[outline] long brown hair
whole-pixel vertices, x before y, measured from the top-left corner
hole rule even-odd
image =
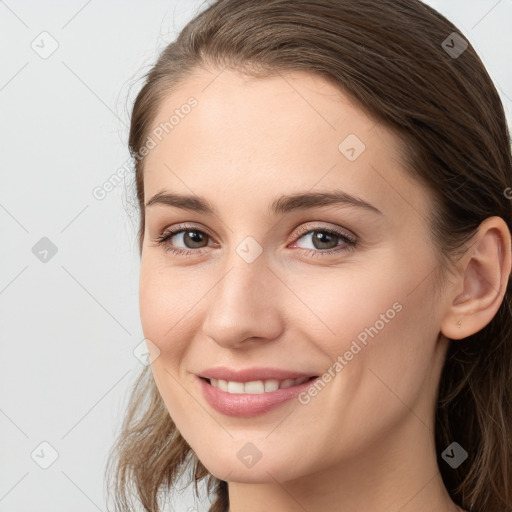
[[[221,70],[227,67],[243,71],[250,76],[269,77],[281,71],[308,71],[334,83],[373,118],[395,132],[403,146],[410,173],[434,194],[431,227],[440,260],[446,268],[483,220],[491,216],[502,217],[512,232],[512,204],[504,192],[512,183],[512,162],[509,131],[499,94],[474,49],[453,24],[436,11],[418,0],[218,0],[197,15],[162,52],[135,100],[131,120],[129,148],[134,161],[137,198],[140,210],[139,249],[142,253],[144,230],[144,158],[140,156],[161,101],[192,72],[208,66]],[[454,502],[466,510],[477,512],[512,512],[512,328],[511,289],[508,285],[503,302],[493,320],[479,332],[461,341],[451,340],[439,386],[435,423],[436,445],[441,476]],[[159,512],[159,497],[171,489],[191,463],[194,487],[205,478],[213,501],[210,512],[228,511],[227,483],[210,474],[180,434],[165,407],[147,366],[134,386],[120,435],[111,452],[106,473],[113,477],[116,511],[130,510],[130,495],[142,504],[146,512]],[[468,451],[468,460],[455,470],[441,459],[441,452],[455,440]]]

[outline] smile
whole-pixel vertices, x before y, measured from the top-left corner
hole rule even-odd
[[[262,380],[258,380],[247,382],[228,381],[220,379],[207,379],[212,386],[230,394],[240,394],[244,393],[249,394],[259,394],[273,392],[282,389],[293,387],[315,378],[306,376],[295,379],[287,379],[279,381],[275,379]]]
[[[244,382],[234,381],[228,381],[221,379],[207,378],[195,376],[204,399],[214,410],[224,415],[241,418],[249,418],[264,414],[295,398],[309,386],[320,377],[314,377],[303,376],[296,379],[287,379],[283,380],[271,379]]]

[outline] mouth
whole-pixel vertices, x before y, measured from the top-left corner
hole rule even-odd
[[[273,379],[257,380],[244,382],[234,381],[230,381],[219,379],[200,377],[200,379],[213,387],[225,392],[232,394],[249,394],[254,395],[272,393],[279,390],[295,387],[318,378],[318,376],[303,376],[295,379],[285,379],[281,380]]]
[[[317,380],[319,376],[303,376],[293,379],[286,379],[282,380],[270,379],[242,382],[196,376],[203,398],[217,412],[227,416],[242,418],[252,418],[256,416],[265,414],[296,398]]]

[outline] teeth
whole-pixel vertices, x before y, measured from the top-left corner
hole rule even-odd
[[[238,394],[242,393],[253,394],[260,394],[266,392],[271,392],[301,384],[311,378],[306,376],[307,377],[301,377],[297,379],[288,379],[280,381],[274,379],[254,381],[243,383],[244,382],[227,381],[219,379],[210,379],[211,385],[229,393]]]
[[[279,390],[279,382],[278,380],[270,379],[272,380],[268,380],[264,381],[264,388],[265,392],[272,392],[277,390],[278,388]]]
[[[294,379],[285,379],[280,385],[280,387],[281,389],[290,387],[294,385]]]
[[[244,383],[238,382],[230,381],[228,382],[227,383],[227,391],[230,393],[235,393],[239,394],[244,392]]]
[[[243,389],[243,392],[253,394],[260,394],[264,392],[264,382],[262,381],[250,381],[252,382],[243,383],[239,383]],[[228,390],[229,392],[229,388],[228,386]]]

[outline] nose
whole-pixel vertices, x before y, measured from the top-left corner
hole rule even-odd
[[[203,334],[225,348],[237,348],[270,341],[279,337],[283,328],[282,304],[280,304],[280,296],[282,292],[279,288],[282,284],[268,267],[265,259],[262,255],[252,263],[247,263],[236,255],[231,260],[221,279],[208,295],[209,303],[203,325]]]

